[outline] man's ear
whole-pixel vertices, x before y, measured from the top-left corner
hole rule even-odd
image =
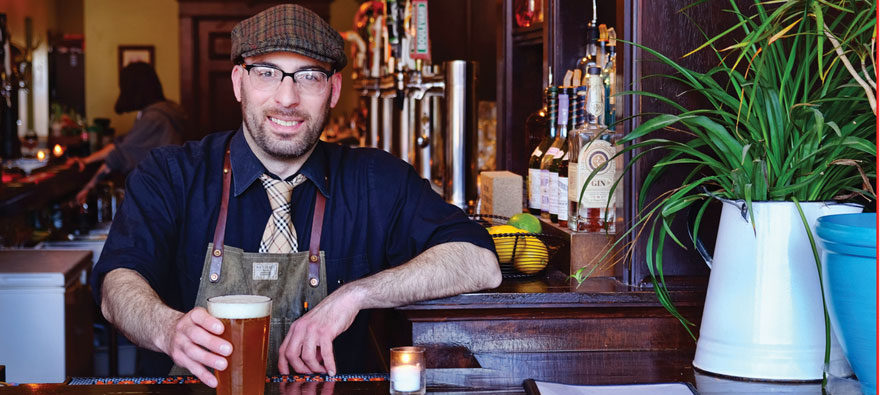
[[[341,91],[342,85],[342,76],[339,71],[331,76],[331,82],[332,86],[331,95],[330,107],[333,108],[335,107],[339,99]]]
[[[244,68],[239,65],[234,65],[232,71],[231,76],[234,95],[236,100],[241,103],[241,93],[242,69]]]

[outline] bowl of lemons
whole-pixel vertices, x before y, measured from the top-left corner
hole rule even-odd
[[[548,264],[551,258],[561,245],[561,239],[553,235],[542,233],[542,228],[538,219],[533,215],[526,213],[519,213],[511,217],[479,214],[470,217],[486,227],[493,240],[501,269],[504,278],[529,278],[538,275]]]

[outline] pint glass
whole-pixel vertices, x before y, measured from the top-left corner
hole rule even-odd
[[[228,367],[224,370],[215,372],[218,382],[217,395],[247,395],[262,394],[264,390],[268,348],[271,306],[271,299],[265,296],[251,295],[227,295],[210,298],[207,305],[209,313],[223,322],[224,330],[222,337],[233,344],[233,351],[227,359]]]

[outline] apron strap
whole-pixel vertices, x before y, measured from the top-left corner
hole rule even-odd
[[[230,146],[231,135],[227,141],[224,159],[222,192],[221,197],[220,209],[214,234],[213,243],[213,248],[210,265],[209,276],[210,283],[217,283],[220,278],[221,267],[223,259],[223,247],[227,217],[231,182]]]
[[[227,141],[224,159],[222,193],[219,213],[213,239],[213,248],[209,272],[209,279],[211,283],[219,283],[224,251],[224,240],[228,209],[231,181],[230,145],[233,134]],[[317,287],[320,283],[319,275],[320,269],[320,259],[319,250],[326,200],[321,191],[317,189],[310,240],[310,258],[308,280],[311,287]]]
[[[308,277],[309,285],[314,288],[320,284],[319,275],[320,259],[319,255],[320,235],[322,230],[324,214],[326,203],[326,199],[323,195],[320,190],[317,190],[316,199],[313,217],[312,227],[309,250],[310,251]]]

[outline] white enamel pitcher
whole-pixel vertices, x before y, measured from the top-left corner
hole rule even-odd
[[[702,321],[693,366],[704,371],[723,375],[753,379],[798,381],[821,379],[824,365],[825,327],[820,283],[811,245],[795,202],[753,202],[751,209],[742,201],[727,201],[723,203],[713,260],[700,248],[711,270]],[[862,205],[827,202],[801,202],[801,207],[812,232],[818,217],[825,215],[862,212]],[[849,375],[850,371],[840,347],[833,344],[831,354],[832,375]],[[753,214],[756,232],[750,221]]]

